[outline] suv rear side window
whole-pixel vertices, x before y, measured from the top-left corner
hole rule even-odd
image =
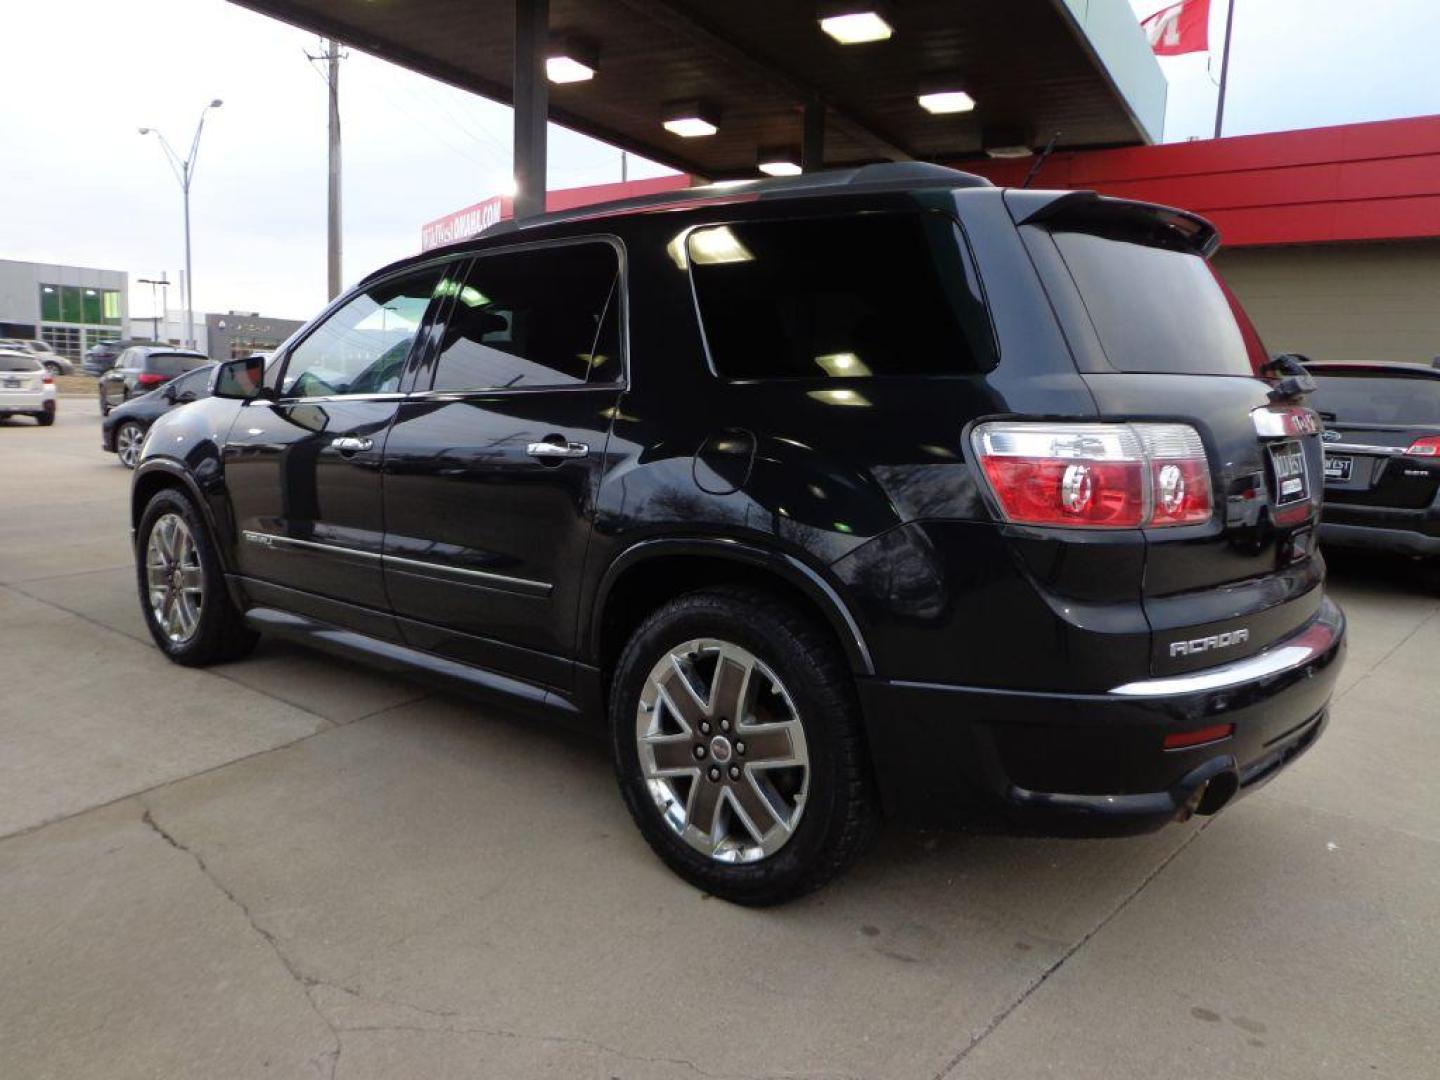
[[[1211,264],[1200,255],[1086,232],[1056,230],[1052,236],[1085,305],[1110,365],[1122,372],[1252,376],[1264,361],[1263,349],[1238,304],[1233,302]]]
[[[144,365],[145,369],[154,373],[172,377],[208,365],[212,362],[208,357],[179,354],[165,354],[153,354],[146,358]]]
[[[1350,375],[1328,375],[1314,372],[1317,389],[1306,402],[1326,419],[1342,423],[1390,424],[1407,427],[1440,425],[1440,378],[1420,376],[1354,374]]]
[[[437,391],[457,392],[609,382],[619,378],[619,259],[614,247],[597,241],[478,256],[471,265],[450,306],[432,388]]]
[[[741,379],[807,378],[968,374],[992,368],[996,358],[988,318],[958,225],[940,213],[872,213],[840,217],[703,226],[688,233],[686,253],[706,340],[718,375]]]

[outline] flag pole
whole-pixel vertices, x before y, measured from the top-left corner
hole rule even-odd
[[[1228,4],[1225,31],[1225,39],[1219,87],[1214,134],[1214,138],[1219,139],[1222,134],[1224,111],[1230,58],[1232,29],[1235,0],[1228,0]]]

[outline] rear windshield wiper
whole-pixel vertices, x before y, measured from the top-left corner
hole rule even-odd
[[[1260,368],[1261,375],[1274,375],[1278,380],[1269,391],[1268,398],[1275,402],[1300,400],[1317,389],[1314,378],[1304,366],[1307,358],[1299,354],[1279,354]]]

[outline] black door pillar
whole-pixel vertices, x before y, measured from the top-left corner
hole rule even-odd
[[[517,186],[514,208],[516,220],[543,214],[545,208],[547,151],[548,85],[545,68],[548,34],[549,0],[516,0],[513,94],[514,118],[514,180]]]
[[[813,98],[804,105],[803,114],[803,132],[801,161],[802,171],[806,173],[818,171],[824,168],[825,108],[824,103]]]

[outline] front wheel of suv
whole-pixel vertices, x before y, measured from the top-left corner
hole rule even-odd
[[[137,579],[143,614],[153,640],[170,659],[185,666],[201,666],[242,657],[252,650],[259,636],[244,623],[227,590],[217,552],[197,508],[183,492],[168,487],[153,495],[142,516],[137,538]]]
[[[864,755],[858,706],[851,677],[828,634],[794,608],[763,592],[725,587],[682,596],[654,612],[631,637],[616,668],[610,702],[613,753],[623,798],[646,840],[673,871],[706,892],[739,904],[777,904],[811,891],[840,873],[857,857],[874,831],[878,815]]]

